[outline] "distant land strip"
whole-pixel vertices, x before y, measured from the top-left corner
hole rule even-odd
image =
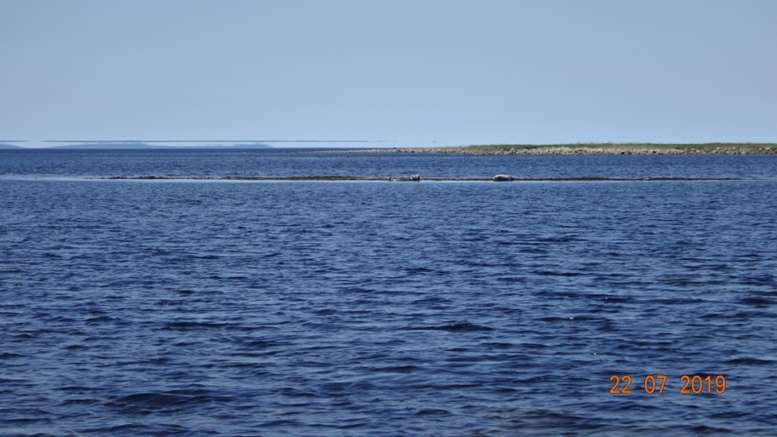
[[[681,144],[625,143],[581,143],[577,144],[527,145],[482,145],[428,148],[395,148],[348,150],[332,150],[312,153],[436,153],[478,155],[710,155],[777,154],[777,143],[715,143]]]
[[[741,181],[747,179],[739,178],[693,178],[669,177],[612,178],[592,176],[588,177],[558,177],[540,178],[530,177],[526,178],[497,175],[493,177],[423,177],[418,180],[441,182],[484,182],[488,181],[503,182],[559,182],[638,181]],[[177,181],[389,181],[390,177],[346,176],[274,176],[265,177],[243,176],[209,177],[193,177],[141,176],[115,176],[96,178],[102,180],[122,180]],[[505,179],[497,179],[499,176],[503,176]]]

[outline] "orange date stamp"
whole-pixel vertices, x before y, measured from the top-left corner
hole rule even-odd
[[[723,394],[726,389],[726,378],[722,375],[713,376],[709,375],[704,376],[700,375],[682,375],[679,379],[683,386],[678,393],[685,394],[697,394],[708,393]],[[648,375],[644,377],[643,386],[644,391],[648,394],[663,393],[668,379],[666,375]],[[608,392],[612,394],[633,394],[631,387],[634,379],[629,375],[612,375],[609,379],[614,382],[612,388]]]

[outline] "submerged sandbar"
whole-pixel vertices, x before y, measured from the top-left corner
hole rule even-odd
[[[601,177],[547,177],[543,178],[531,177],[521,177],[509,176],[509,180],[497,180],[493,177],[420,177],[419,180],[405,183],[409,183],[425,181],[442,182],[490,182],[495,181],[500,183],[509,182],[589,182],[668,181],[736,181],[747,180],[742,178],[698,178],[664,177],[615,178]],[[390,182],[390,177],[364,176],[237,176],[215,177],[202,177],[192,176],[188,177],[174,176],[111,176],[94,179],[109,180],[139,180],[172,181],[377,181]]]

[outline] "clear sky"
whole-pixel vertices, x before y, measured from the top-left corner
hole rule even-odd
[[[130,0],[0,0],[0,140],[354,139],[438,142],[452,144],[610,142],[777,142],[777,0]]]

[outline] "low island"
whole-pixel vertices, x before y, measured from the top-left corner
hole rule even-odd
[[[525,145],[482,145],[428,148],[392,148],[330,151],[330,153],[441,153],[477,155],[692,155],[709,154],[730,155],[753,154],[777,154],[777,143],[714,143],[680,144],[634,143],[579,143],[575,144]]]

